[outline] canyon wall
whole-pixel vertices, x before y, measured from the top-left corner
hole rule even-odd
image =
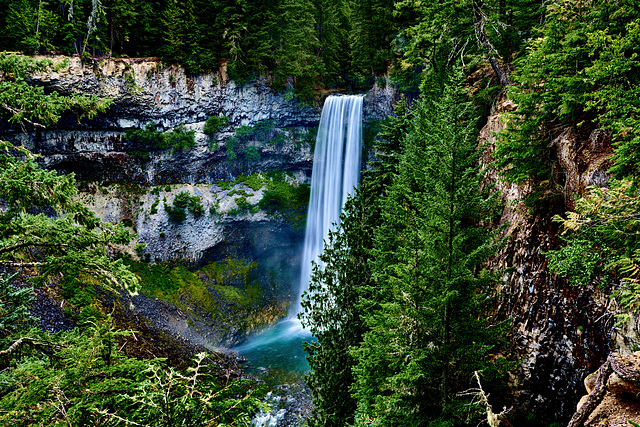
[[[322,99],[315,100],[314,105],[306,104],[292,96],[292,91],[274,91],[265,77],[238,86],[227,78],[224,67],[216,73],[191,75],[178,66],[165,66],[154,58],[93,60],[85,63],[74,57],[48,56],[56,64],[67,63],[57,71],[33,75],[30,82],[61,94],[80,93],[110,98],[113,102],[107,112],[92,119],[79,121],[73,113],[66,114],[54,129],[40,130],[0,129],[6,139],[25,146],[41,156],[39,162],[45,167],[76,175],[80,185],[80,199],[104,220],[123,223],[137,233],[137,239],[128,249],[134,258],[151,262],[187,262],[194,270],[213,262],[227,264],[233,260],[256,265],[251,270],[250,281],[262,287],[262,298],[250,315],[256,324],[226,327],[223,323],[203,320],[207,313],[196,316],[162,308],[163,316],[155,316],[153,305],[137,296],[131,301],[150,319],[168,332],[180,331],[203,344],[231,344],[242,339],[242,334],[282,317],[297,290],[306,205],[299,203],[291,208],[282,197],[288,197],[310,181],[316,130],[320,116]],[[150,122],[159,131],[193,132],[195,144],[190,147],[149,149],[124,136],[127,130],[144,128]],[[365,94],[364,115],[368,124],[391,115],[397,93],[393,88],[375,86]],[[177,221],[170,213],[180,193],[186,193],[201,205],[197,211],[187,210],[187,217]],[[252,156],[237,149],[232,156],[227,145],[239,131],[249,132],[260,126],[262,131],[249,136],[242,144],[253,149]],[[212,134],[204,134],[206,120],[213,116],[225,117],[227,121]],[[277,206],[264,208],[259,202],[269,190]],[[223,284],[242,288],[242,280]],[[268,183],[272,181],[282,184],[274,191]],[[192,335],[195,324],[202,333]]]
[[[497,171],[490,166],[497,133],[505,128],[505,115],[517,108],[512,102],[505,100],[499,102],[480,134],[480,141],[488,145],[482,161],[487,171],[487,181],[495,186],[504,202],[504,209],[499,223],[506,226],[506,246],[491,260],[490,267],[501,272],[503,280],[498,292],[499,302],[497,318],[510,320],[511,324],[513,358],[519,361],[518,378],[514,378],[519,400],[541,426],[556,420],[568,420],[576,409],[576,404],[584,392],[583,379],[590,373],[595,371],[613,349],[629,354],[638,343],[636,329],[632,324],[616,327],[615,307],[600,290],[586,287],[570,286],[567,280],[549,271],[546,252],[561,245],[561,231],[558,224],[551,220],[555,214],[563,215],[573,207],[576,199],[587,192],[589,186],[606,186],[609,179],[607,171],[610,166],[611,145],[607,133],[599,129],[594,129],[577,134],[574,128],[563,128],[552,142],[556,158],[555,181],[558,187],[532,206],[525,205],[523,199],[531,189],[529,184],[510,184],[501,179]]]
[[[273,92],[265,78],[239,86],[228,80],[223,69],[216,74],[188,75],[179,67],[164,66],[154,59],[112,59],[85,64],[71,57],[69,67],[48,75],[34,75],[33,82],[63,93],[79,92],[112,98],[113,104],[107,114],[79,123],[73,115],[66,115],[56,129],[25,134],[6,128],[4,134],[42,155],[41,164],[65,172],[74,172],[81,182],[81,198],[105,220],[128,223],[138,234],[138,257],[152,261],[186,261],[195,267],[231,259],[259,262],[252,279],[262,284],[270,302],[260,309],[266,324],[283,314],[296,289],[303,224],[298,216],[258,208],[267,188],[248,184],[247,176],[285,171],[284,181],[296,188],[310,180],[314,131],[319,119],[320,107],[302,104],[284,92]],[[564,213],[592,185],[607,186],[610,149],[608,134],[596,128],[579,134],[569,127],[561,131],[553,142],[557,159],[556,181],[560,187],[545,202],[531,208],[521,201],[530,189],[527,184],[506,184],[490,166],[495,134],[505,127],[503,115],[517,107],[508,101],[500,101],[482,129],[479,139],[488,146],[483,159],[488,182],[495,185],[505,203],[500,223],[505,225],[506,246],[490,261],[491,268],[501,271],[502,277],[496,319],[510,319],[513,338],[510,357],[520,361],[514,381],[519,404],[525,405],[540,424],[570,417],[583,390],[582,379],[595,370],[613,348],[628,353],[639,344],[636,325],[630,324],[615,327],[614,308],[597,289],[573,287],[549,270],[545,252],[560,245],[560,230],[551,216]],[[201,343],[233,343],[253,327],[230,327],[167,308],[160,317],[153,314],[158,304],[133,299],[143,314],[168,331],[178,331]],[[162,131],[181,126],[195,133],[195,146],[186,149],[153,151],[144,161],[134,156],[135,148],[123,135],[127,129],[141,128],[151,121]],[[225,145],[241,126],[251,127],[265,120],[272,124],[271,135],[279,135],[278,143],[250,142],[256,146],[260,157],[230,159]],[[390,87],[374,87],[365,95],[365,119],[369,122],[389,116],[398,94]],[[173,221],[162,205],[171,205],[181,191],[200,198],[204,213],[197,215],[190,212],[184,222]],[[227,116],[230,122],[213,135],[203,134],[205,120],[212,116]],[[238,206],[239,193],[250,208]],[[224,333],[212,333],[216,327]]]

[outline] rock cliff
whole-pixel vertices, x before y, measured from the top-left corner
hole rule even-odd
[[[572,207],[577,197],[585,193],[589,186],[606,186],[609,178],[606,171],[611,165],[609,160],[611,149],[607,133],[596,128],[578,135],[571,127],[561,130],[553,141],[557,158],[556,182],[560,183],[556,191],[536,206],[525,206],[523,199],[531,189],[528,183],[517,185],[504,182],[496,171],[489,166],[497,132],[505,128],[504,114],[515,110],[516,106],[508,100],[498,103],[496,111],[489,118],[480,135],[480,141],[489,143],[482,162],[488,169],[487,180],[495,185],[505,203],[500,223],[506,224],[507,245],[491,260],[491,268],[502,271],[503,280],[499,293],[500,304],[498,318],[511,319],[512,345],[515,358],[520,360],[518,384],[519,398],[531,413],[533,425],[541,425],[557,420],[569,420],[583,391],[582,381],[591,372],[597,369],[613,348],[629,353],[631,343],[627,339],[635,334],[632,327],[627,327],[626,332],[614,327],[616,320],[609,302],[598,289],[570,286],[567,281],[551,272],[545,252],[557,248],[560,243],[558,224],[550,220],[556,214],[563,214]]]
[[[273,206],[266,211],[258,204],[269,190],[281,202],[309,182],[311,172],[315,135],[321,110],[320,105],[306,105],[286,93],[272,90],[265,77],[239,86],[227,78],[224,66],[218,73],[191,75],[178,66],[164,66],[156,58],[95,60],[88,63],[76,58],[52,56],[54,63],[68,63],[55,72],[32,75],[32,83],[63,94],[78,93],[110,98],[113,102],[107,113],[92,120],[79,122],[73,114],[65,115],[56,128],[22,133],[20,129],[3,128],[3,136],[38,153],[43,165],[66,173],[73,172],[81,184],[80,198],[104,220],[127,224],[138,234],[137,241],[128,249],[134,256],[153,263],[163,261],[187,263],[195,269],[213,262],[223,263],[230,259],[256,264],[250,280],[262,284],[262,300],[252,307],[253,324],[227,327],[199,316],[181,314],[170,308],[162,309],[163,317],[153,312],[155,305],[137,297],[132,300],[141,314],[169,332],[188,331],[190,325],[205,331],[217,328],[221,333],[204,332],[190,338],[204,344],[232,343],[259,324],[272,322],[283,314],[297,289],[300,247],[304,229],[305,206]],[[128,130],[145,128],[151,122],[157,132],[175,129],[194,135],[192,147],[150,149],[124,136]],[[379,120],[391,114],[396,95],[392,88],[375,86],[365,96],[365,121]],[[196,210],[183,209],[187,218],[177,219],[170,214],[182,192],[195,201]],[[213,134],[204,134],[206,120],[213,116],[225,117],[225,121]],[[247,138],[235,152],[228,146],[238,132],[243,132]],[[251,133],[260,126],[263,131]],[[232,283],[241,289],[243,283]],[[249,157],[247,146],[253,150]]]

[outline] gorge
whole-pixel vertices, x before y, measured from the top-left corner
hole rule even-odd
[[[41,155],[39,163],[48,168],[76,174],[82,191],[79,198],[103,220],[125,224],[139,236],[127,249],[138,263],[147,260],[159,265],[167,261],[187,264],[219,299],[203,303],[181,289],[178,299],[163,301],[159,294],[132,296],[133,312],[154,327],[210,347],[237,345],[249,334],[281,319],[297,298],[298,266],[308,263],[301,259],[303,241],[299,205],[280,210],[262,201],[273,188],[304,188],[311,174],[313,135],[319,112],[317,107],[303,106],[268,88],[259,78],[240,87],[225,78],[224,71],[214,74],[187,75],[179,66],[162,67],[155,61],[121,59],[97,61],[89,65],[72,58],[70,67],[50,74],[34,74],[32,82],[63,93],[81,92],[114,98],[110,112],[79,124],[67,115],[55,130],[36,130],[26,133],[3,123],[3,138],[24,146]],[[585,194],[589,185],[607,185],[611,148],[607,133],[595,128],[585,134],[567,128],[553,141],[565,179],[565,202],[555,201],[533,210],[522,202],[529,184],[506,183],[491,166],[496,132],[506,127],[499,116],[516,108],[512,102],[500,98],[480,131],[480,141],[488,146],[480,161],[487,170],[485,181],[495,185],[505,203],[496,224],[508,224],[503,232],[511,238],[487,264],[502,273],[496,314],[501,319],[512,319],[510,356],[521,362],[512,377],[519,390],[516,403],[538,417],[530,422],[551,423],[573,414],[584,376],[598,368],[608,347],[630,352],[637,344],[637,332],[631,322],[616,330],[607,302],[597,289],[577,288],[549,270],[545,252],[558,246],[559,228],[550,219],[549,211],[562,214],[576,194]],[[186,132],[194,131],[194,147],[150,151],[149,159],[135,158],[135,148],[125,135],[127,129],[143,128],[149,120],[164,131],[183,125]],[[365,123],[392,115],[392,104],[399,99],[396,89],[376,85],[365,96],[351,99],[362,103]],[[172,220],[170,207],[176,207],[179,194],[187,192],[190,199],[197,197],[204,213],[187,210],[184,222]],[[207,117],[228,117],[228,123],[211,135],[204,134]],[[248,136],[229,150],[229,141],[238,135],[239,128]],[[331,192],[338,199],[344,199],[342,189]],[[250,157],[248,147],[254,147],[259,157]],[[334,98],[324,100],[327,109]],[[293,200],[297,197],[295,192],[286,194]]]

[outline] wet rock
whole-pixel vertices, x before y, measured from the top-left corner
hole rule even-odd
[[[611,150],[603,134],[590,130],[576,135],[571,129],[559,129],[554,142],[560,168],[565,179],[564,196],[546,198],[534,209],[524,204],[523,199],[531,190],[530,183],[516,184],[505,182],[491,164],[496,135],[507,126],[500,115],[515,108],[511,102],[505,101],[497,104],[496,112],[489,117],[479,137],[481,143],[488,143],[481,162],[487,169],[486,180],[495,186],[505,204],[499,223],[506,225],[504,235],[508,238],[506,246],[490,261],[490,269],[503,272],[503,280],[498,290],[500,297],[498,317],[511,320],[512,357],[520,362],[518,375],[522,390],[517,397],[524,413],[533,415],[539,424],[567,421],[573,413],[582,389],[582,379],[600,366],[610,347],[615,318],[607,310],[608,302],[600,290],[572,286],[549,270],[546,252],[558,247],[560,243],[558,225],[549,219],[555,214],[562,214],[571,207],[574,199],[597,181],[604,182]]]

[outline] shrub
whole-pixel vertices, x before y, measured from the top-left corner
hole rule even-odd
[[[180,222],[187,218],[185,209],[189,211],[196,216],[202,215],[204,212],[204,207],[201,198],[198,196],[191,196],[187,191],[182,191],[176,195],[173,202],[173,207],[169,207],[167,211],[167,206],[165,203],[165,209],[169,214],[169,215],[172,220]]]
[[[149,152],[170,149],[172,154],[179,150],[181,150],[195,146],[195,130],[187,131],[182,124],[171,131],[163,132],[156,130],[156,125],[148,122],[144,129],[130,129],[125,132],[125,138],[131,142],[133,148],[129,150],[132,155],[139,159],[145,160],[149,158]]]
[[[167,213],[169,217],[170,220],[176,222],[182,222],[186,219],[187,215],[186,210],[183,208],[175,206],[167,205],[165,202],[164,207],[164,209]]]
[[[158,199],[160,198],[156,199],[152,205],[149,213],[152,215],[158,214],[157,213],[157,205],[158,207],[160,200]]]
[[[195,217],[196,216],[202,215],[204,212],[204,206],[203,206],[201,198],[198,196],[192,196],[189,201],[189,203],[187,207],[189,211],[193,213]]]
[[[246,198],[245,196],[240,196],[242,197],[236,197],[234,200],[239,209],[243,210],[247,210],[251,208],[252,205],[250,203]]]
[[[284,135],[276,130],[273,120],[262,120],[251,126],[243,125],[237,128],[233,136],[226,141],[226,147],[227,155],[229,160],[235,160],[240,153],[243,155],[246,161],[252,162],[260,160],[260,147],[266,144],[279,144],[285,141]],[[250,145],[249,142],[257,142],[257,145]],[[243,151],[239,150],[244,147]]]
[[[189,193],[185,191],[182,191],[175,196],[173,203],[173,205],[178,207],[185,208],[186,208],[190,201],[191,197]]]
[[[269,213],[273,213],[277,211],[284,211],[300,209],[306,207],[308,203],[310,192],[310,187],[306,184],[301,184],[297,187],[284,181],[283,174],[280,180],[273,179],[267,183],[267,189],[264,191],[263,196],[258,205],[262,209]]]
[[[195,146],[195,131],[192,130],[188,131],[184,129],[183,125],[177,127],[173,130],[163,134],[166,148],[171,148],[172,155],[179,150],[183,150]]]
[[[208,136],[212,136],[222,128],[229,125],[229,118],[226,116],[211,116],[206,120],[203,132]]]

